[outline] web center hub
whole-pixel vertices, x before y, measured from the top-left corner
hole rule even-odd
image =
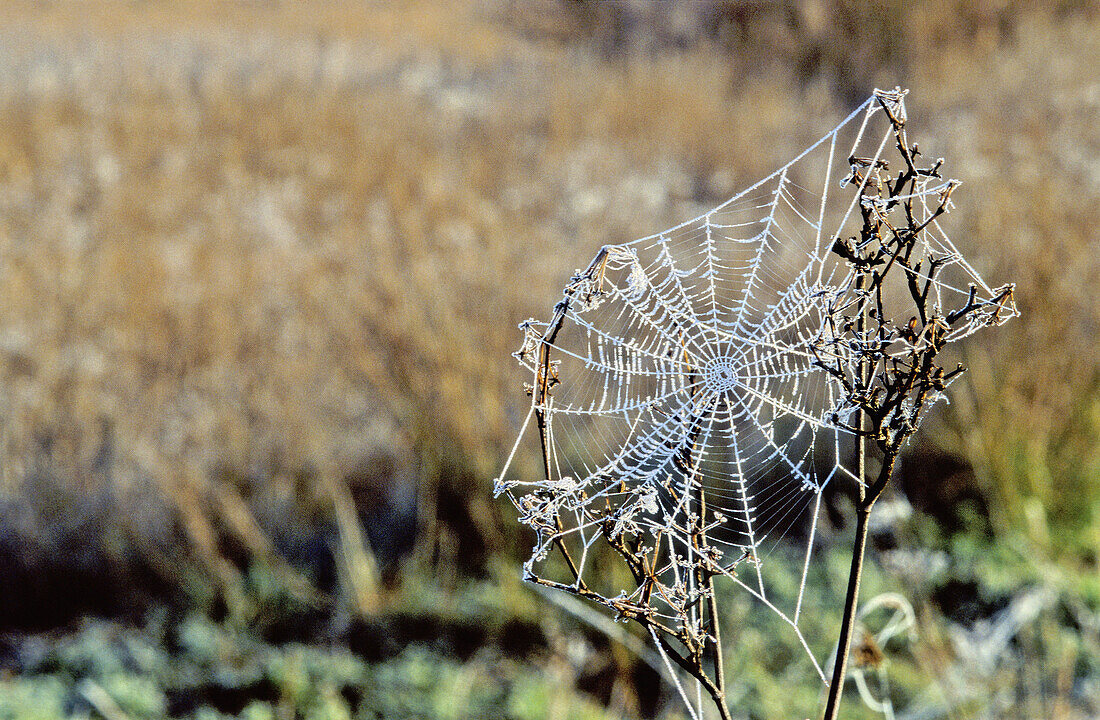
[[[718,358],[707,363],[702,370],[704,384],[707,389],[715,393],[723,393],[728,391],[738,384],[738,377],[737,366],[731,358]]]

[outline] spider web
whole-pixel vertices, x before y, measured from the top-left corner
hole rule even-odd
[[[840,384],[821,370],[814,349],[824,347],[855,374],[859,355],[828,328],[839,303],[866,304],[855,285],[853,269],[832,251],[834,240],[857,233],[867,177],[855,170],[873,166],[893,144],[890,116],[905,119],[904,91],[877,92],[831,131],[782,168],[698,218],[630,243],[604,246],[589,265],[570,280],[550,322],[523,322],[524,342],[516,357],[532,373],[531,406],[516,446],[537,417],[544,460],[544,477],[536,481],[508,477],[511,455],[496,485],[496,494],[507,493],[538,537],[525,574],[568,590],[582,587],[620,614],[636,609],[701,635],[707,631],[698,606],[703,590],[693,567],[717,568],[791,625],[824,682],[825,676],[799,627],[806,579],[812,563],[822,492],[831,482],[861,483],[851,466],[856,439],[841,426],[855,410]],[[995,293],[960,256],[930,210],[957,183],[929,175],[918,180],[914,207],[929,220],[920,251],[943,265],[930,290],[938,307],[963,305],[973,288],[987,298]],[[619,539],[648,558],[660,582],[655,589],[616,587],[592,548],[601,537]],[[761,569],[783,540],[798,549],[801,568],[797,593],[777,593]],[[575,578],[549,555],[555,544],[568,550]],[[950,340],[965,336],[984,324],[975,319],[950,329]],[[707,547],[695,541],[701,528],[707,531]]]

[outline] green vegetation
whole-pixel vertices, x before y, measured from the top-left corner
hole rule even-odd
[[[0,718],[56,718],[66,716],[148,719],[174,716],[208,720],[231,717],[252,720],[298,717],[316,720],[387,717],[448,719],[472,717],[542,718],[551,715],[578,720],[601,720],[608,717],[592,700],[560,692],[555,675],[542,675],[498,655],[478,656],[464,663],[416,645],[383,662],[368,663],[345,648],[292,643],[274,646],[247,632],[235,631],[200,616],[189,616],[173,626],[161,615],[141,627],[124,627],[102,621],[89,621],[73,636],[43,645],[43,651],[22,676],[0,681]]]

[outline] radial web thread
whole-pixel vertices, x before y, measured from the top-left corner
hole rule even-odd
[[[507,464],[496,484],[497,494],[507,493],[538,538],[526,574],[570,587],[584,586],[619,613],[633,607],[701,634],[706,631],[698,607],[702,592],[693,569],[703,565],[720,570],[786,621],[810,652],[798,626],[824,488],[834,482],[857,483],[851,460],[855,439],[844,427],[853,411],[841,385],[820,370],[818,347],[855,369],[858,355],[828,337],[838,297],[862,303],[851,268],[833,251],[834,241],[859,234],[860,203],[872,202],[858,168],[876,165],[893,140],[888,114],[904,118],[904,92],[878,92],[789,164],[696,219],[630,243],[606,246],[568,283],[550,321],[522,323],[523,343],[516,357],[531,373],[531,404],[520,440],[537,427],[546,462],[543,478],[511,478]],[[995,294],[957,252],[929,208],[956,184],[936,176],[921,177],[914,206],[930,219],[920,251],[942,265],[931,288],[938,306],[963,303],[973,287],[985,297]],[[608,587],[592,546],[608,535],[642,551],[661,582],[637,588]],[[760,569],[782,539],[799,546],[800,583],[796,597],[775,598]],[[567,547],[577,576],[565,572],[551,553],[555,546]],[[981,323],[949,328],[952,339],[968,335]],[[692,541],[705,528],[707,547]],[[824,681],[821,664],[809,654]]]

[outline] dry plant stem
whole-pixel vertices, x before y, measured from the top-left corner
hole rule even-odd
[[[842,692],[850,646],[850,636],[854,622],[866,544],[867,522],[874,499],[868,504],[864,483],[866,479],[866,437],[860,434],[857,438],[858,457],[857,461],[858,489],[858,499],[857,520],[851,565],[833,674],[829,687],[829,694],[825,712],[825,720],[832,720],[837,713]],[[868,370],[866,358],[860,358],[859,381],[864,388],[868,382]],[[857,333],[861,335],[866,331],[867,309],[865,305],[857,319]],[[862,432],[866,430],[866,412],[861,408],[858,412],[857,427]],[[868,274],[860,271],[856,283],[859,289],[866,288]]]
[[[851,643],[851,634],[854,626],[868,531],[868,521],[872,508],[886,486],[896,461],[896,455],[884,461],[880,474],[870,489],[870,493],[861,499],[857,507],[857,519],[852,557],[836,657],[823,720],[836,720],[839,709]]]
[[[701,566],[699,570],[699,584],[706,588],[707,606],[710,628],[710,637],[705,639],[698,660],[700,675],[706,675],[702,671],[702,665],[705,660],[707,646],[710,646],[714,675],[714,687],[708,691],[723,720],[730,720],[730,715],[725,700],[725,686],[724,667],[717,600],[714,590],[714,572]],[[707,535],[707,502],[705,490],[700,482],[698,489],[698,527],[696,542],[700,549],[709,547]],[[701,416],[693,431],[691,442],[687,449],[686,473],[689,478],[695,473],[695,445],[704,420]]]
[[[723,647],[721,637],[719,621],[719,615],[714,586],[714,575],[709,575],[707,582],[707,587],[709,598],[710,621],[713,638],[714,664],[714,669],[719,697],[715,698],[720,714],[724,719],[730,717],[725,702],[725,683],[724,664],[722,651]]]
[[[861,353],[857,378],[849,380],[839,366],[820,365],[843,385],[858,409],[856,424],[848,428],[859,439],[859,486],[856,529],[844,609],[832,677],[823,720],[836,720],[843,690],[864,559],[870,512],[888,483],[903,443],[916,429],[929,397],[944,390],[946,383],[963,370],[962,365],[947,374],[935,361],[953,324],[993,307],[984,322],[995,323],[1000,306],[1011,299],[1011,286],[1006,286],[993,298],[975,303],[976,289],[973,285],[964,307],[945,313],[928,297],[933,281],[946,259],[928,256],[926,268],[912,258],[919,236],[936,218],[946,212],[953,183],[949,182],[941,193],[939,203],[924,220],[917,220],[912,201],[918,177],[938,177],[939,160],[927,169],[914,165],[918,150],[907,142],[903,119],[895,117],[884,103],[893,124],[896,147],[903,161],[903,169],[892,178],[885,162],[870,164],[865,171],[874,182],[863,184],[861,208],[863,223],[859,237],[845,244],[839,240],[833,250],[856,268],[855,295],[871,293],[875,311],[869,314],[867,301],[855,319],[855,332],[847,338]],[[883,285],[885,276],[894,266],[902,269],[915,314],[906,330],[899,330],[884,314]],[[876,481],[865,486],[864,444],[872,438],[884,457]],[[886,349],[900,340],[910,347],[907,357],[892,357]],[[904,224],[892,222],[891,207],[898,209]],[[860,178],[861,167],[853,161],[853,179]],[[883,370],[880,379],[874,380],[872,370]]]
[[[849,653],[851,632],[855,618],[865,549],[869,511],[861,506],[857,512],[856,537],[852,552],[852,558],[844,609],[835,662],[823,720],[835,720],[839,709]]]
[[[714,702],[722,720],[733,720],[731,716],[721,693],[718,688],[702,669],[700,665],[687,659],[675,650],[664,637],[658,636],[661,649],[678,665],[698,681]]]
[[[529,389],[543,453],[545,485],[518,500],[508,492],[540,539],[524,576],[527,580],[602,604],[620,619],[637,621],[654,639],[669,670],[673,663],[697,681],[699,690],[708,693],[723,720],[729,720],[714,575],[730,575],[742,559],[755,561],[753,537],[742,558],[723,568],[724,553],[707,536],[726,519],[707,505],[715,500],[698,480],[697,441],[716,398],[688,390],[703,385],[682,333],[683,354],[679,372],[687,374],[685,403],[672,414],[651,406],[648,411],[665,416],[666,428],[677,428],[665,438],[661,463],[672,462],[675,472],[648,475],[636,497],[619,505],[587,494],[589,480],[612,493],[628,494],[627,478],[612,478],[618,459],[580,484],[560,468],[552,451],[552,391],[559,383],[560,360],[550,358],[558,333],[576,305],[578,314],[624,291],[616,286],[606,287],[606,272],[633,264],[628,286],[644,287],[646,275],[634,251],[606,245],[588,266],[570,279],[546,329],[539,335],[531,322],[523,325],[526,340],[516,356],[535,374]],[[979,298],[976,284],[955,308],[943,307],[942,288],[954,288],[936,277],[958,260],[949,242],[921,237],[948,208],[955,181],[940,178],[938,160],[925,167],[917,166],[918,148],[906,141],[903,113],[892,112],[899,92],[876,95],[891,121],[901,168],[893,171],[883,154],[885,140],[873,158],[850,156],[851,173],[843,182],[858,189],[848,215],[857,206],[862,222],[856,234],[831,238],[831,250],[850,270],[836,275],[839,280],[808,297],[822,313],[823,326],[808,342],[814,363],[838,389],[841,397],[823,422],[858,439],[857,523],[842,620],[824,718],[834,720],[838,714],[856,616],[871,510],[889,482],[901,447],[916,429],[925,410],[964,368],[947,371],[936,362],[937,354],[953,338],[1002,321],[1001,312],[1015,314],[1010,284],[992,292],[974,275],[988,297]],[[581,579],[589,546],[599,537],[624,560],[635,586],[606,597]],[[529,568],[556,546],[569,572],[563,581],[539,577]],[[659,492],[685,519],[654,524]],[[865,450],[872,442],[883,461],[873,481],[867,478]],[[563,509],[580,532],[580,539],[567,544]],[[695,716],[695,705],[674,676],[675,686]],[[666,357],[676,360],[675,337],[670,334]]]
[[[710,631],[710,639],[704,639],[704,645],[698,659],[700,675],[706,675],[702,671],[702,665],[705,660],[707,646],[710,645],[714,674],[714,687],[707,689],[723,720],[730,720],[730,715],[725,700],[725,687],[724,668],[717,602],[714,590],[714,574],[708,569],[699,568],[701,584],[707,591],[707,610],[709,615]],[[698,542],[702,548],[708,545],[706,535],[706,496],[701,484],[698,490],[699,519]]]
[[[667,656],[696,680],[712,699],[722,720],[733,720],[726,705],[723,660],[713,582],[714,573],[700,565],[697,581],[708,590],[707,608],[711,632],[709,640],[704,638],[701,648],[686,634],[665,626],[648,615],[641,614],[628,607],[622,607],[617,610],[624,617],[634,619],[646,628],[657,630],[660,646]],[[555,314],[539,346],[538,372],[535,384],[531,389],[536,401],[535,415],[544,461],[544,473],[548,482],[552,478],[547,421],[544,406],[557,379],[549,353],[579,286],[574,285],[555,309]],[[536,583],[568,592],[580,597],[600,601],[599,595],[590,591],[583,582],[579,567],[564,541],[559,537],[554,543],[560,552],[575,583],[571,586],[538,578],[530,578]],[[596,281],[596,291],[600,293],[607,257],[606,250],[601,250],[589,266],[574,278],[574,282]],[[608,537],[609,543],[624,559],[639,585],[649,582],[648,570],[636,562],[628,548],[614,538]],[[706,499],[701,487],[697,500],[699,508],[698,528],[694,540],[699,550],[708,546],[705,527]],[[684,473],[690,476],[694,462],[694,443],[701,426],[697,425],[692,434],[692,442],[685,448]],[[677,638],[687,652],[681,653],[668,642],[666,635]],[[705,670],[709,649],[715,675],[713,680]],[[561,529],[560,517],[555,520]]]
[[[725,683],[719,622],[719,613],[714,592],[714,573],[701,563],[695,573],[698,586],[706,588],[706,607],[701,609],[708,613],[710,628],[709,638],[705,636],[698,650],[689,652],[690,659],[684,658],[685,663],[677,660],[700,684],[711,698],[723,720],[732,720],[725,701]],[[697,488],[695,501],[698,509],[697,525],[693,535],[695,550],[701,552],[709,546],[706,527],[707,501],[705,492],[701,484]],[[689,479],[694,475],[696,468],[695,446],[705,418],[699,417],[690,435],[691,439],[682,454],[682,470]],[[715,679],[709,679],[704,667],[709,653]]]

